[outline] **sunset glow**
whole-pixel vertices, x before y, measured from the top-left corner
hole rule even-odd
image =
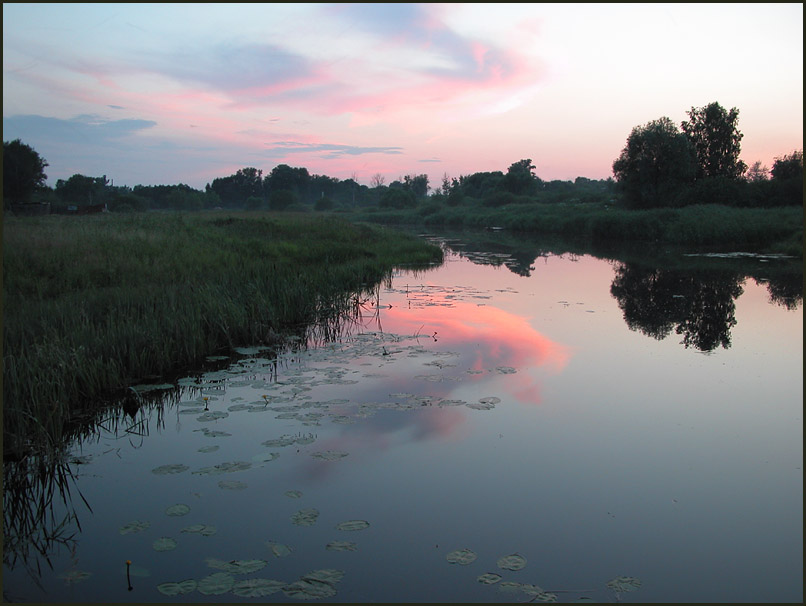
[[[686,110],[713,102],[739,109],[743,161],[771,166],[775,158],[803,147],[803,4],[199,4],[11,4],[3,5],[3,140],[22,139],[47,159],[49,185],[76,173],[110,177],[119,185],[187,184],[196,188],[249,165],[267,172],[280,163],[307,168],[309,172],[369,184],[373,174],[383,174],[387,183],[407,174],[427,174],[433,188],[443,177],[502,170],[520,159],[531,158],[541,179],[607,178],[632,128],[666,115],[677,123],[687,119]]]

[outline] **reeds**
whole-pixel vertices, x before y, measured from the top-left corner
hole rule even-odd
[[[415,238],[373,227],[355,225],[330,217],[282,216],[256,213],[150,214],[5,218],[3,229],[3,371],[4,451],[23,451],[59,441],[64,425],[78,408],[90,406],[104,394],[145,379],[174,373],[221,349],[273,341],[278,335],[349,307],[354,292],[382,281],[396,264],[441,262],[442,251]]]

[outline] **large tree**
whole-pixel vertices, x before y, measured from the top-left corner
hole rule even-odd
[[[49,165],[33,148],[16,139],[10,142],[4,141],[3,160],[3,197],[6,202],[23,203],[29,202],[33,193],[39,189],[44,189],[47,176],[43,170]]]
[[[613,164],[614,176],[628,206],[635,208],[647,208],[670,205],[679,191],[685,186],[691,183],[695,174],[696,166],[691,148],[685,136],[667,116],[633,128],[622,152]]]
[[[528,195],[536,193],[541,182],[534,172],[536,168],[532,163],[531,159],[523,159],[510,165],[506,174],[504,184],[507,190],[513,194],[522,195]]]
[[[740,143],[743,136],[737,128],[739,110],[733,107],[729,112],[718,103],[714,102],[706,106],[699,108],[692,107],[688,112],[689,120],[682,122],[681,127],[692,146],[696,155],[698,168],[696,177],[726,177],[734,179],[742,176],[748,167],[739,158],[741,147]]]

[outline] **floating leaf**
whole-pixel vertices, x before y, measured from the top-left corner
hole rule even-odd
[[[617,592],[627,592],[637,590],[641,585],[641,581],[635,577],[619,576],[606,583],[606,586]]]
[[[229,415],[229,413],[222,411],[208,411],[197,417],[197,420],[201,422],[208,422],[220,419],[227,418]]]
[[[151,470],[154,474],[160,475],[180,473],[185,471],[190,468],[183,464],[171,464],[157,467]]]
[[[236,490],[242,490],[247,488],[248,486],[246,483],[234,480],[223,480],[218,482],[218,486],[223,489]]]
[[[521,588],[521,584],[517,582],[508,581],[504,581],[498,584],[499,590],[504,592],[511,593],[518,592]]]
[[[206,437],[223,437],[229,436],[233,435],[225,431],[215,430],[209,430],[207,427],[195,430],[192,431],[200,431]]]
[[[75,570],[71,570],[67,572],[59,575],[59,577],[65,580],[68,585],[82,581],[86,579],[91,576],[90,572]]]
[[[169,582],[163,583],[157,586],[157,590],[167,596],[174,596],[189,593],[196,590],[197,586],[197,580],[189,579],[178,583],[174,582]]]
[[[276,557],[286,557],[292,553],[293,549],[283,544],[270,541],[266,543],[272,553]]]
[[[369,522],[362,520],[348,520],[340,523],[336,525],[335,529],[345,531],[355,531],[362,530],[370,526]]]
[[[298,580],[282,588],[286,596],[297,599],[313,599],[328,598],[337,594],[336,590],[331,584],[313,580]]]
[[[498,582],[502,579],[501,575],[493,573],[486,573],[481,575],[477,579],[477,581],[484,584],[494,584]]]
[[[286,586],[286,582],[268,579],[249,579],[241,581],[235,582],[232,588],[233,593],[241,597],[250,597],[255,598],[267,596],[277,592]]]
[[[135,520],[121,527],[120,527],[119,531],[121,535],[140,532],[150,527],[150,522],[144,521]]]
[[[168,551],[172,550],[176,548],[177,544],[175,540],[169,537],[161,537],[153,542],[152,546],[154,550],[159,552]]]
[[[452,564],[468,565],[477,559],[477,554],[471,550],[466,548],[464,549],[456,550],[449,553],[446,557],[447,561]]]
[[[506,366],[498,366],[500,367],[496,367],[496,371],[501,374],[513,374],[517,372],[518,371],[514,368]]]
[[[335,569],[321,569],[312,571],[303,576],[301,580],[316,581],[333,584],[339,582],[343,577],[345,573],[343,571]]]
[[[527,564],[526,558],[516,553],[499,558],[497,562],[498,567],[504,569],[514,571],[521,570]]]
[[[208,453],[216,451],[220,449],[220,446],[216,445],[209,445],[211,446],[206,446],[198,449],[198,452],[204,453]]]
[[[348,453],[333,451],[330,450],[322,452],[316,452],[312,454],[312,457],[330,461],[337,460],[348,456]]]
[[[217,533],[217,529],[215,526],[202,524],[195,525],[189,526],[181,530],[181,532],[186,533],[195,533],[200,534],[203,536],[211,536]]]
[[[356,543],[347,541],[334,541],[326,544],[326,549],[332,551],[357,551],[358,549]]]
[[[185,515],[190,512],[190,507],[184,504],[176,504],[171,506],[166,509],[165,513],[170,516],[181,516]]]
[[[319,515],[319,510],[313,508],[309,509],[301,509],[291,516],[292,523],[296,525],[303,526],[310,526],[314,524]]]
[[[248,462],[240,461],[236,461],[234,462],[226,462],[210,467],[206,467],[193,472],[193,474],[204,475],[213,475],[243,471],[251,468],[252,464]]]
[[[253,462],[259,464],[264,463],[268,463],[280,457],[279,453],[272,452],[268,453],[264,453],[253,456],[252,459]]]
[[[209,567],[218,569],[230,574],[247,574],[261,569],[267,565],[267,561],[258,559],[248,560],[240,560],[224,561],[209,557],[206,561]]]
[[[298,498],[302,497],[303,493],[301,491],[297,490],[289,490],[284,493],[286,497],[293,498]]]
[[[226,593],[232,589],[235,581],[232,575],[225,572],[219,572],[200,579],[197,585],[197,590],[204,595],[220,595]]]

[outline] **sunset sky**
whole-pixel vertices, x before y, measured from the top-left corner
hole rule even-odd
[[[377,172],[389,182],[407,174],[428,174],[431,186],[438,187],[444,174],[451,176],[506,169],[520,159],[531,158],[541,179],[607,178],[632,128],[667,115],[678,124],[687,119],[686,111],[716,101],[727,109],[738,107],[743,161],[771,166],[775,158],[803,147],[803,4],[7,4],[3,4],[3,139],[27,142],[48,161],[48,185],[77,173],[93,176],[107,175],[117,185],[187,184],[197,188],[246,166],[270,172],[278,163],[307,168],[310,173],[368,183]]]

